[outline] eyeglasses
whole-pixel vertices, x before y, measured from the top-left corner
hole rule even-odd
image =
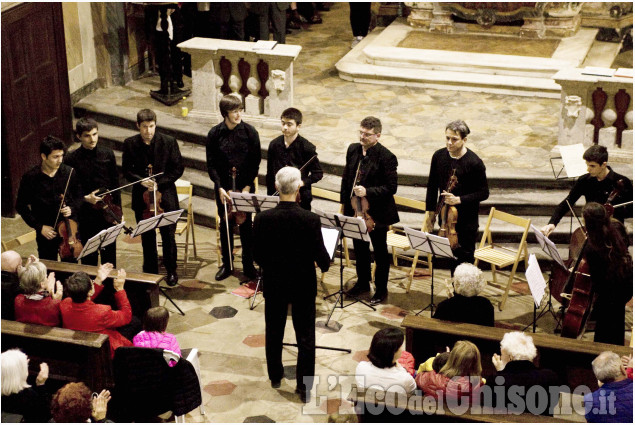
[[[377,134],[378,133],[368,133],[361,131],[359,131],[359,133],[360,137],[365,138],[369,138]]]

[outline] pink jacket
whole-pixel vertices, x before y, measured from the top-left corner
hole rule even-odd
[[[181,355],[180,348],[175,336],[169,333],[151,332],[142,331],[133,337],[133,344],[135,347],[167,349]]]

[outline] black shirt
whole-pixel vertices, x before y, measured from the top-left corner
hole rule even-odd
[[[455,169],[458,182],[455,188],[450,192],[454,195],[460,197],[462,203],[455,205],[457,209],[459,220],[478,220],[478,211],[480,202],[489,198],[489,192],[485,165],[479,157],[470,149],[459,159],[452,158],[445,147],[436,151],[432,157],[426,196],[426,211],[435,211],[438,204],[439,194],[448,187],[448,182]]]
[[[236,166],[236,190],[240,191],[246,186],[250,185],[252,193],[254,189],[254,181],[258,175],[258,170],[261,159],[261,149],[259,135],[254,127],[244,122],[239,123],[233,130],[229,130],[224,121],[211,129],[207,137],[206,154],[208,171],[210,178],[215,185],[215,190],[218,191],[221,187],[227,190],[233,190],[231,169]]]
[[[64,192],[71,168],[62,163],[55,175],[50,177],[42,172],[40,165],[35,166],[22,177],[18,191],[16,203],[16,210],[27,224],[39,233],[43,225],[54,226],[60,206],[60,197]],[[76,220],[77,204],[83,200],[79,192],[77,175],[73,171],[66,195],[66,205],[71,207],[72,214],[70,218]]]
[[[267,172],[266,176],[267,194],[272,195],[276,192],[275,183],[275,174],[282,168],[286,166],[292,166],[299,169],[316,154],[316,150],[315,146],[302,136],[298,135],[288,148],[285,144],[283,136],[279,136],[271,141],[268,148],[267,161]],[[315,158],[302,170],[301,175],[304,184],[300,190],[300,195],[303,200],[311,201],[311,184],[318,182],[322,179],[323,173],[318,158]]]
[[[604,204],[613,190],[617,187],[617,182],[623,178],[624,183],[624,187],[620,190],[619,194],[614,200],[612,204],[615,205],[633,200],[633,191],[632,182],[626,177],[615,172],[608,166],[609,172],[601,182],[595,177],[591,177],[590,174],[585,174],[578,179],[568,195],[556,208],[548,224],[557,225],[565,214],[569,211],[567,200],[573,207],[580,197],[584,196],[587,203],[594,202]],[[614,210],[614,218],[622,222],[626,218],[633,217],[631,204]]]
[[[74,168],[79,178],[80,192],[83,197],[97,189],[104,188],[110,190],[119,187],[119,177],[114,152],[109,148],[98,144],[94,149],[90,150],[81,146],[77,149],[67,154],[65,158],[65,163]],[[116,205],[121,205],[120,191],[111,194],[113,200]]]

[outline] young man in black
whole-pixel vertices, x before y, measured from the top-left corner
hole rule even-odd
[[[36,241],[38,248],[38,255],[40,259],[57,260],[59,247],[61,240],[55,228],[56,223],[65,218],[77,220],[78,203],[81,199],[76,173],[69,166],[62,163],[65,151],[64,142],[52,136],[47,136],[40,145],[41,164],[34,167],[23,176],[20,183],[16,204],[16,209],[26,223],[37,231]],[[68,183],[65,200],[65,207],[60,209],[61,198]],[[73,258],[61,260],[75,262]]]
[[[458,219],[456,225],[459,247],[453,250],[453,254],[457,258],[451,269],[453,273],[457,265],[465,262],[473,264],[478,227],[478,215],[480,202],[489,198],[489,192],[484,162],[473,152],[466,147],[467,137],[470,131],[466,123],[460,119],[447,124],[445,132],[446,138],[446,147],[438,150],[434,153],[431,162],[426,197],[426,228],[431,232],[434,226],[438,198],[442,197],[447,205],[456,207],[458,214]],[[446,191],[448,183],[454,172],[458,181],[454,189],[450,192]]]
[[[215,187],[215,197],[220,218],[220,236],[222,255],[222,263],[215,277],[217,281],[223,280],[232,274],[231,264],[233,263],[233,237],[227,233],[227,224],[225,219],[224,204],[230,200],[229,191],[234,189],[244,193],[255,193],[254,181],[258,175],[258,170],[261,159],[261,149],[259,135],[254,127],[242,121],[242,102],[240,98],[231,94],[223,97],[220,102],[219,107],[224,120],[219,124],[213,127],[208,134],[206,150],[208,173]],[[246,214],[246,219],[239,227],[242,249],[243,274],[249,278],[255,278],[257,274],[253,262],[253,231],[251,214]],[[232,171],[235,167],[235,179],[232,178]],[[233,224],[230,219],[229,227],[233,229]]]
[[[615,172],[607,165],[608,157],[608,152],[606,147],[599,145],[593,145],[585,151],[582,158],[586,161],[588,173],[579,177],[569,194],[556,208],[548,224],[540,230],[548,237],[553,231],[562,218],[569,210],[567,202],[573,207],[580,197],[584,195],[586,203],[593,202],[604,204],[613,190],[618,188],[618,181],[623,180],[623,187],[619,189],[619,194],[613,201],[613,205],[632,201],[633,193],[632,182],[626,177]],[[623,223],[625,218],[632,217],[632,205],[614,209],[614,217]]]
[[[293,322],[298,348],[298,356],[296,372],[297,390],[303,402],[307,402],[315,371],[315,299],[317,292],[316,263],[324,273],[329,269],[330,259],[323,242],[319,216],[301,208],[295,200],[302,182],[299,170],[292,167],[284,167],[275,175],[275,184],[280,193],[280,203],[274,208],[256,215],[254,225],[255,244],[254,249],[254,257],[263,269],[265,309],[267,369],[272,388],[278,388],[283,377],[282,346],[289,304],[291,305]]]
[[[317,155],[315,146],[306,139],[298,134],[302,123],[302,114],[297,108],[288,108],[281,114],[282,135],[272,140],[268,148],[266,182],[268,195],[272,195],[276,192],[275,183],[275,175],[282,167],[291,166],[299,169],[305,166],[301,171],[303,185],[300,189],[300,204],[305,210],[311,211],[311,184],[322,180],[323,174],[318,158],[310,159]]]
[[[77,149],[67,154],[64,163],[74,168],[79,179],[80,191],[83,198],[79,211],[79,224],[82,237],[84,242],[103,230],[113,226],[112,221],[106,221],[104,210],[95,208],[95,204],[103,199],[95,195],[99,189],[111,190],[119,187],[119,176],[114,152],[109,148],[98,143],[98,124],[93,118],[80,118],[76,124],[75,133],[81,144]],[[116,268],[116,241],[101,250],[101,264],[110,263]],[[82,258],[82,264],[97,265],[99,252]],[[113,203],[121,208],[121,202],[120,191],[111,194]]]
[[[393,196],[396,192],[398,183],[397,167],[398,163],[396,156],[378,142],[383,128],[379,119],[369,115],[361,121],[359,130],[360,142],[351,144],[347,149],[346,162],[341,184],[341,202],[344,206],[344,214],[348,216],[355,215],[350,199],[354,195],[367,198],[369,205],[369,214],[375,222],[375,228],[369,233],[373,248],[376,265],[375,282],[376,291],[371,300],[372,305],[380,304],[388,297],[387,284],[391,258],[387,250],[387,232],[390,225],[400,221]],[[370,290],[371,268],[370,243],[354,239],[354,246],[358,281],[348,293],[353,296]]]
[[[155,179],[147,180],[133,186],[132,195],[132,208],[137,222],[143,219],[143,212],[147,207],[142,196],[146,190],[152,191],[155,184],[157,190],[162,195],[160,207],[166,212],[177,210],[179,206],[175,183],[182,175],[184,170],[180,151],[176,139],[156,131],[156,115],[151,109],[143,109],[137,113],[137,125],[141,134],[125,139],[122,160],[123,174],[128,181],[133,182],[140,180],[148,176],[148,166],[152,164],[152,174],[164,173]],[[177,256],[175,238],[176,225],[159,227],[163,246],[163,262],[167,272],[167,284],[174,287],[178,282],[178,277],[176,271],[176,260]],[[147,273],[158,273],[158,257],[156,243],[156,234],[153,230],[142,234],[142,242],[144,258],[143,265],[143,271]]]

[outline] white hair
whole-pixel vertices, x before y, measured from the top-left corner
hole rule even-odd
[[[25,268],[19,273],[20,287],[26,295],[37,294],[42,288],[42,282],[46,280],[47,268],[42,262],[36,261]]]
[[[609,351],[604,351],[597,356],[592,362],[592,367],[597,380],[603,383],[607,383],[612,382],[619,378],[623,375],[621,359],[616,353]]]
[[[2,396],[6,396],[17,393],[31,386],[27,383],[28,371],[28,359],[26,355],[18,349],[11,349],[1,354],[1,390]]]
[[[477,295],[482,291],[485,286],[485,281],[483,278],[481,270],[472,264],[468,263],[463,263],[456,267],[454,274],[454,283],[455,293],[468,297],[472,297]]]
[[[287,166],[282,168],[276,173],[275,180],[275,185],[281,194],[287,195],[294,194],[295,192],[300,186],[302,182],[301,177],[300,171],[296,168]]]
[[[526,360],[533,361],[537,354],[537,350],[533,342],[532,337],[522,332],[517,331],[506,333],[500,343],[501,351],[505,351],[512,361],[517,360]]]

